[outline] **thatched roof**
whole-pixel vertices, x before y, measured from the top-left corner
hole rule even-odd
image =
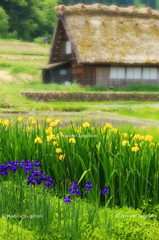
[[[85,62],[89,63],[98,62],[142,63],[159,63],[159,11],[153,10],[150,7],[146,8],[136,9],[135,6],[124,8],[120,8],[116,6],[107,6],[99,4],[88,5],[80,4],[67,7],[63,5],[55,7],[57,13],[57,17],[62,19],[68,37],[72,43],[78,62]]]

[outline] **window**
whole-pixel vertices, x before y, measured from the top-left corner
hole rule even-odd
[[[111,67],[110,70],[110,78],[117,78],[117,67]]]
[[[124,79],[125,77],[125,68],[123,67],[111,67],[110,70],[110,78],[115,79]]]
[[[127,78],[129,79],[133,79],[134,77],[134,72],[132,67],[128,67],[127,70]]]
[[[118,67],[118,79],[124,79],[125,77],[125,68],[124,67],[120,67],[119,69]]]
[[[67,81],[65,81],[65,86],[70,86],[71,84],[71,82]]]
[[[66,54],[71,54],[71,42],[70,41],[66,41]]]
[[[60,75],[66,75],[67,74],[67,70],[60,70]]]
[[[157,68],[150,68],[150,79],[157,79]]]
[[[150,73],[149,68],[143,68],[143,79],[147,80],[150,79]]]
[[[141,79],[141,68],[136,67],[135,69],[134,67],[134,79]]]
[[[127,70],[127,79],[141,79],[141,68],[139,67],[133,67],[135,68],[131,67],[128,67]]]
[[[143,79],[148,80],[157,79],[157,68],[143,68]]]

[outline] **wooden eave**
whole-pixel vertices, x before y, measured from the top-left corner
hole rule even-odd
[[[45,66],[38,68],[36,69],[41,69],[45,70],[57,68],[59,66],[65,65],[66,64],[70,62],[70,60],[68,61],[60,62],[49,64]]]

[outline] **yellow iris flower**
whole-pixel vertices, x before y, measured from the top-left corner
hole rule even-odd
[[[69,144],[71,141],[72,143],[76,143],[75,138],[70,138],[69,140]]]
[[[139,147],[132,147],[131,151],[132,149],[132,152],[137,152],[139,149]]]
[[[36,137],[34,141],[34,143],[38,143],[37,142],[41,144],[42,142],[41,138],[37,136]]]
[[[56,151],[56,153],[58,153],[62,152],[61,148],[57,148]]]

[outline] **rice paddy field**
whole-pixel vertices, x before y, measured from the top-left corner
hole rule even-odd
[[[92,125],[88,122],[76,122],[76,127],[72,122],[69,126],[61,128],[62,122],[60,119],[42,118],[40,122],[31,115],[24,121],[23,116],[10,119],[0,120],[0,239],[104,239],[158,239],[159,237],[159,160],[159,143],[157,137],[149,134],[144,128],[142,132],[135,128],[114,127],[109,123],[103,123],[102,126]]]

